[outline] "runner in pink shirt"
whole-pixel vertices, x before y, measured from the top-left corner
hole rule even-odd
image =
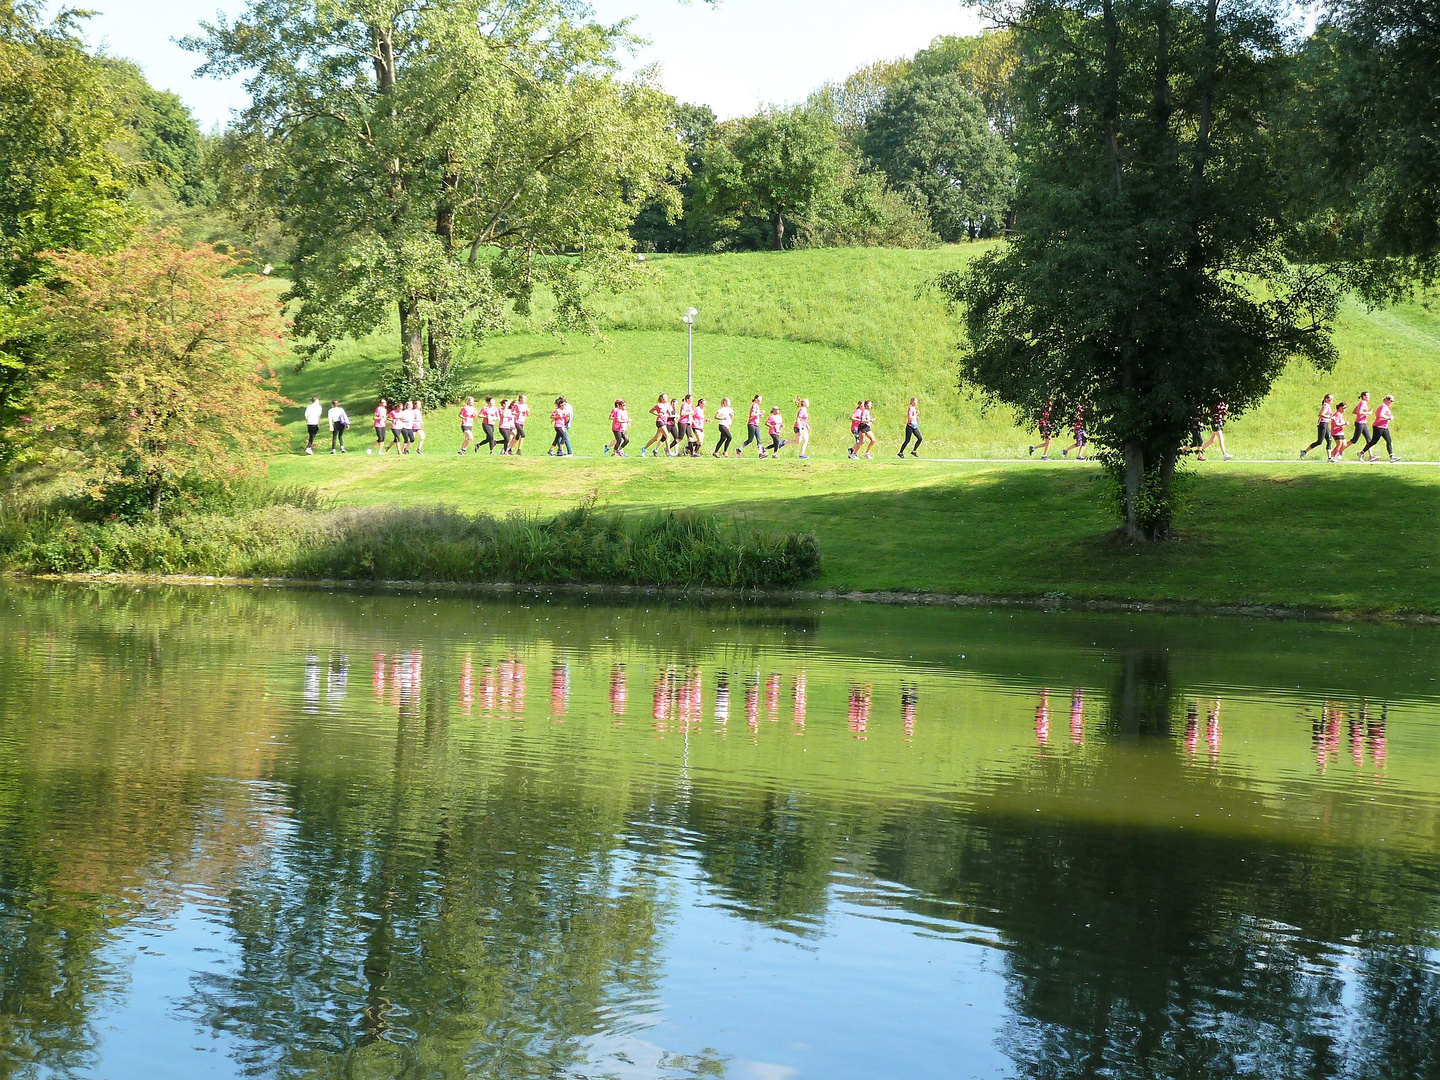
[[[507,399],[502,398],[499,405],[499,430],[503,446],[502,455],[511,455],[515,424],[515,415],[512,403]]]
[[[530,410],[527,401],[526,395],[522,393],[516,399],[512,407],[515,415],[514,442],[514,451],[517,455],[522,452]]]
[[[923,440],[919,428],[919,419],[918,400],[912,397],[907,408],[904,439],[897,457],[903,458],[913,436],[914,442],[914,447],[911,451],[911,457],[918,457],[918,450]]]
[[[1372,432],[1360,456],[1364,460],[1374,462],[1375,458],[1371,450],[1382,438],[1386,445],[1389,462],[1396,462],[1399,458],[1395,455],[1392,441],[1391,426],[1393,419],[1393,395],[1386,395],[1376,412]]]
[[[404,439],[402,431],[403,425],[402,418],[403,404],[397,403],[389,408],[388,417],[388,423],[391,434],[391,443],[382,453],[402,445]]]
[[[873,402],[867,399],[861,402],[859,422],[857,430],[863,444],[863,455],[867,460],[872,458],[871,450],[875,448],[876,442],[873,432]]]
[[[654,456],[662,456],[669,450],[669,426],[670,407],[668,395],[662,393],[649,411],[654,415],[656,428],[655,433],[651,438],[641,449],[642,458],[658,444],[658,448],[654,450]]]
[[[692,456],[699,456],[703,449],[706,421],[705,400],[702,396],[696,403],[692,410],[691,429],[693,440]]]
[[[616,399],[610,413],[610,418],[613,440],[613,453],[617,456],[627,456],[624,449],[629,444],[628,429],[630,422],[628,411],[624,399]],[[603,450],[604,455],[612,453],[612,445],[606,445]]]
[[[851,423],[852,446],[847,453],[851,460],[857,458],[859,449],[862,443],[862,436],[860,432],[860,426],[863,413],[864,402],[860,399],[852,413]]]
[[[693,417],[693,403],[691,394],[686,394],[682,399],[678,408],[678,429],[677,448],[680,441],[684,441],[684,451],[689,456],[693,456],[693,441],[691,428]]]
[[[1346,418],[1345,411],[1347,406],[1345,402],[1340,402],[1335,407],[1330,418],[1330,430],[1332,439],[1335,444],[1328,457],[1329,463],[1334,463],[1340,460],[1340,456],[1348,445],[1345,439]]]
[[[798,456],[801,460],[808,459],[808,451],[810,436],[810,430],[809,399],[798,397],[794,399],[797,410],[793,432],[796,437]]]
[[[769,454],[777,458],[780,450],[788,441],[780,437],[784,424],[784,419],[779,406],[773,406],[766,420],[766,428],[770,438]]]
[[[1357,453],[1357,459],[1363,460],[1363,447],[1368,445],[1371,433],[1370,428],[1371,412],[1372,408],[1368,392],[1362,392],[1354,407],[1353,416],[1353,433],[1350,439],[1350,445],[1358,448]]]
[[[473,396],[468,398],[459,411],[459,418],[462,435],[462,445],[458,452],[459,455],[465,455],[473,442],[473,427],[478,415],[478,410],[475,405],[475,400]]]
[[[496,428],[500,419],[500,410],[496,407],[493,396],[486,396],[484,405],[480,408],[479,413],[484,439],[476,446],[477,454],[479,445],[487,445],[490,454],[494,455],[496,444],[495,440]]]
[[[388,405],[386,399],[381,399],[374,411],[373,421],[376,438],[376,444],[372,451],[383,454],[385,450],[387,423],[389,414]],[[366,452],[371,453],[372,449]]]
[[[765,451],[761,437],[761,430],[763,411],[763,400],[761,395],[757,394],[752,400],[747,419],[747,439],[736,452],[737,457],[742,455],[744,449],[755,443],[759,449],[759,457],[765,457]]]

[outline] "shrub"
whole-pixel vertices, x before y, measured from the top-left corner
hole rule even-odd
[[[683,587],[772,588],[799,585],[819,572],[820,554],[815,536],[766,532],[710,515],[675,513],[628,517],[583,506],[550,518],[470,516],[447,508],[323,508],[307,492],[281,492],[264,506],[228,510],[194,509],[137,520],[86,521],[65,510],[9,508],[0,512],[0,568],[30,572],[77,573],[100,572],[490,583],[608,583]]]

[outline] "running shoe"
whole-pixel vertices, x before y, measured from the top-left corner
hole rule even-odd
[[[1398,456],[1392,454],[1389,458],[1389,462],[1393,463],[1400,462]]]
[[[1222,461],[1229,461],[1234,459],[1234,454],[1222,454]]]
[[[1034,452],[1036,448],[1033,444],[1028,449],[1029,456],[1033,456]]]
[[[336,450],[332,448],[333,449],[329,453],[333,456],[336,452]]]
[[[782,448],[788,444],[788,440],[782,439],[779,444],[779,447]]]
[[[810,455],[798,455],[798,459],[803,460],[808,460]]]
[[[611,448],[607,443],[602,449],[602,456],[609,456]]]
[[[1068,448],[1062,450],[1062,457],[1068,458]]]
[[[896,454],[897,458],[899,458],[903,459],[904,455],[903,451],[900,452]]]
[[[341,447],[339,453],[344,454],[348,452],[345,448]]]
[[[853,449],[848,451],[848,457],[851,459],[856,459],[857,455]]]
[[[913,450],[909,453],[912,458],[918,458],[918,452]]]
[[[1305,460],[1309,449],[1302,449],[1299,455],[1299,460]]]
[[[1042,461],[1046,461],[1050,460],[1049,456],[1047,455],[1042,455],[1041,459]]]
[[[1202,451],[1196,454],[1197,461],[1205,461],[1206,459]]]
[[[866,460],[872,460],[872,456],[871,454],[867,452],[864,456]]]

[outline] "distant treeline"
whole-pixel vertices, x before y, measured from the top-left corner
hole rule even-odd
[[[767,108],[749,117],[720,122],[708,105],[675,104],[671,127],[687,148],[688,175],[682,183],[680,214],[658,201],[641,209],[631,233],[641,250],[705,252],[800,246],[915,246],[997,236],[1004,232],[1013,198],[1015,104],[1010,83],[1018,57],[1010,32],[989,31],[973,37],[941,36],[911,58],[872,63],[841,82],[825,84],[799,106]]]

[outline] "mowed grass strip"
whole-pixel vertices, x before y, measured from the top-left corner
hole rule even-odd
[[[288,463],[279,475],[315,484],[342,502],[365,505],[444,504],[470,511],[548,515],[587,498],[621,511],[692,507],[737,515],[759,526],[816,534],[825,560],[815,588],[1192,603],[1206,605],[1258,604],[1367,613],[1440,612],[1440,543],[1433,525],[1440,513],[1440,487],[1421,467],[1232,466],[1195,477],[1176,543],[1136,549],[1105,542],[1113,523],[1106,483],[1098,467],[1064,462],[1026,466],[883,461],[646,460],[457,458],[453,453],[435,458],[320,458]]]

